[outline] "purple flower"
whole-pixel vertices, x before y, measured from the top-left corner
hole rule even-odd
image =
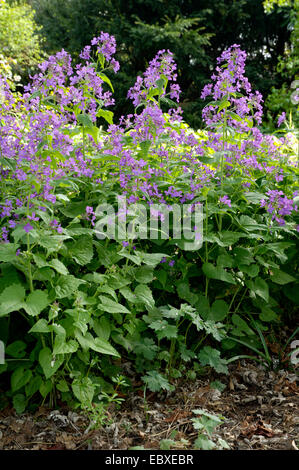
[[[278,117],[277,126],[278,127],[280,127],[282,123],[286,120],[286,114],[285,112],[281,112],[283,113]]]
[[[39,219],[40,218],[35,216],[35,212],[33,212],[31,216],[29,214],[27,217],[28,219],[34,221],[38,221]]]
[[[258,92],[252,93],[251,86],[248,80],[244,75],[245,71],[246,52],[241,50],[239,45],[234,44],[223,52],[217,60],[218,65],[215,72],[211,77],[214,83],[205,85],[200,98],[204,99],[208,96],[212,97],[214,101],[221,101],[225,99],[229,102],[229,106],[239,117],[244,118],[252,113],[257,123],[261,123],[263,96]],[[218,111],[218,106],[214,104],[209,104],[203,110],[202,115],[207,125],[210,126],[217,122],[223,122],[225,111],[223,108]],[[227,120],[229,124],[238,129],[247,131],[251,128],[245,120],[235,119],[231,116],[227,116]],[[245,93],[244,96],[240,95],[241,92]]]
[[[168,261],[170,262],[168,263],[170,267],[173,267],[175,263],[175,261],[174,260],[170,260],[172,261]]]
[[[127,241],[122,241],[123,248],[124,247],[125,247],[129,246],[129,242]]]
[[[229,196],[225,195],[219,198],[219,202],[220,202],[228,206],[229,207],[231,207],[231,200],[227,197]]]
[[[94,222],[96,218],[95,211],[94,213],[93,207],[89,206],[86,206],[86,216],[87,220],[90,220],[93,227],[95,225]]]
[[[24,229],[26,233],[29,233],[32,229],[33,231],[33,228],[31,224],[29,223],[28,223],[22,228]]]

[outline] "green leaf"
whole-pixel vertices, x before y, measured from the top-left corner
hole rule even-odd
[[[208,278],[213,279],[224,281],[232,284],[236,284],[236,282],[231,274],[228,272],[223,268],[218,266],[214,266],[213,264],[209,263],[204,263],[202,267],[202,269],[204,273]]]
[[[26,397],[22,394],[17,394],[13,396],[13,405],[17,414],[21,414],[25,411],[27,404]]]
[[[116,302],[105,296],[99,296],[101,303],[102,304],[98,304],[98,308],[106,312],[111,313],[130,313],[130,311],[125,307],[117,302]]]
[[[272,282],[277,283],[275,284],[283,285],[287,284],[296,280],[294,277],[284,272],[279,269],[272,268],[271,271],[272,273],[270,278]]]
[[[146,158],[147,156],[152,143],[151,140],[147,140],[140,142],[140,144],[141,150],[139,154],[142,158]]]
[[[39,319],[32,327],[29,331],[29,333],[47,333],[51,331],[50,326],[49,328],[48,322],[44,319]]]
[[[255,277],[258,275],[259,271],[259,267],[257,264],[253,264],[249,266],[247,265],[241,265],[240,263],[239,267],[240,271],[246,274],[250,277]]]
[[[8,262],[15,261],[16,259],[16,250],[18,249],[19,245],[10,243],[6,243],[4,244],[0,244],[0,262]]]
[[[113,119],[114,113],[110,111],[101,109],[100,108],[97,112],[97,117],[103,117],[108,123],[108,124],[112,125],[113,123]]]
[[[69,387],[67,382],[65,381],[67,380],[62,379],[57,383],[56,387],[58,390],[64,393],[64,392],[68,392],[69,391]]]
[[[219,103],[218,108],[218,112],[222,111],[224,109],[229,107],[231,103],[229,103],[231,102],[227,100],[223,100]]]
[[[248,287],[252,290],[254,294],[259,296],[265,300],[267,303],[269,299],[269,291],[268,284],[262,278],[258,277],[253,281],[248,281],[247,283]]]
[[[260,201],[265,198],[265,195],[261,193],[257,192],[248,192],[244,193],[245,198],[250,202],[254,203],[255,204],[260,204]]]
[[[110,324],[111,324],[108,320],[108,319],[103,316],[98,320],[99,319],[94,319],[92,325],[95,332],[98,337],[104,340],[108,340],[110,336],[111,328]]]
[[[232,268],[234,264],[234,259],[231,255],[227,254],[221,254],[223,255],[219,255],[217,259],[217,266],[221,267],[225,267]]]
[[[238,232],[227,231],[223,231],[223,232],[218,233],[219,238],[221,242],[221,246],[230,246],[237,242],[240,238],[246,236],[244,233]]]
[[[260,320],[266,322],[271,322],[278,321],[279,318],[277,314],[272,310],[268,307],[266,306],[262,308],[262,312],[259,316]]]
[[[162,390],[160,389],[172,391],[175,388],[171,385],[169,383],[165,377],[156,371],[148,371],[146,375],[142,377],[142,379],[151,392],[156,392]]]
[[[235,261],[237,266],[242,265],[249,265],[254,262],[254,259],[249,250],[249,249],[242,247],[235,247],[233,251],[235,257]]]
[[[109,342],[104,340],[105,339],[99,338],[98,337],[94,339],[94,344],[92,348],[94,350],[97,352],[107,355],[118,357],[120,357],[119,353],[116,350]]]
[[[199,359],[201,363],[203,366],[207,365],[214,368],[218,373],[223,373],[227,374],[228,373],[228,369],[225,360],[221,359],[219,351],[209,346],[206,346],[200,351],[199,355]]]
[[[0,317],[17,310],[21,309],[23,305],[23,301],[25,296],[25,290],[23,286],[19,284],[14,284],[4,289],[0,296]]]
[[[76,378],[72,383],[72,390],[76,398],[83,404],[89,404],[92,402],[94,395],[96,386],[89,377],[84,377],[82,378]]]
[[[142,253],[142,259],[143,263],[149,266],[153,266],[154,267],[159,264],[163,257],[167,257],[168,256],[162,253]]]
[[[148,360],[152,361],[155,357],[157,353],[158,349],[158,347],[154,342],[152,338],[145,338],[141,340],[143,341],[134,344],[134,354],[136,354],[136,356],[141,356]]]
[[[45,380],[47,381],[43,381],[40,386],[39,391],[43,398],[46,398],[47,396],[51,391],[53,387],[52,381],[50,380]]]
[[[88,236],[83,235],[77,240],[68,244],[68,249],[70,254],[75,260],[78,264],[84,266],[90,262],[93,257],[93,247],[92,238]]]
[[[136,296],[138,301],[145,306],[149,310],[153,308],[155,303],[153,298],[152,293],[149,287],[143,284],[139,284],[136,288],[134,292]]]
[[[73,275],[65,275],[60,277],[56,286],[55,285],[55,290],[57,299],[61,299],[66,297],[70,297],[78,288],[80,284],[84,282],[83,280],[75,278]]]
[[[47,292],[40,290],[36,290],[29,294],[24,304],[24,308],[29,315],[32,316],[36,316],[40,314],[42,310],[43,310],[49,305],[49,301]]]
[[[137,282],[146,284],[151,282],[152,281],[154,276],[153,273],[153,268],[149,266],[143,266],[141,267],[136,269],[135,274],[135,278]]]
[[[108,84],[111,89],[111,90],[114,94],[114,89],[110,80],[104,73],[100,73],[99,75],[102,80],[106,83]]]
[[[77,117],[77,121],[82,125],[85,127],[91,128],[93,127],[93,123],[90,117],[86,114],[79,114]]]
[[[5,354],[6,354],[14,358],[22,358],[26,355],[25,350],[27,346],[26,343],[20,340],[17,340],[12,343],[5,348]]]
[[[249,327],[243,318],[236,314],[233,314],[232,317],[232,321],[239,331],[247,334],[245,335],[253,335],[255,334],[253,330]],[[234,334],[236,334],[236,331],[234,331]],[[241,332],[241,337],[242,335],[242,333]]]
[[[221,300],[217,300],[212,304],[211,309],[208,318],[210,320],[212,320],[216,322],[223,321],[227,316],[229,310],[229,306],[228,305],[225,301]]]
[[[66,267],[62,262],[57,259],[53,259],[49,261],[48,266],[49,266],[56,270],[59,274],[66,275],[69,273],[67,268]]]
[[[31,379],[29,383],[26,384],[25,389],[25,393],[27,398],[29,398],[33,396],[39,389],[42,382],[42,378],[39,374]]]
[[[11,390],[13,393],[15,392],[27,384],[30,380],[32,376],[32,371],[28,369],[25,370],[22,366],[14,370],[14,371],[11,376]]]
[[[48,379],[54,375],[63,363],[64,361],[64,357],[60,357],[58,358],[54,356],[49,348],[45,347],[40,351],[39,356],[39,362],[41,366],[44,373],[46,379]]]
[[[85,214],[88,203],[87,201],[81,201],[79,202],[73,202],[64,207],[59,207],[60,212],[67,217],[72,218],[72,219],[79,216],[83,214]],[[69,238],[71,237],[66,237]]]
[[[68,354],[73,353],[77,351],[79,346],[77,341],[73,339],[66,341],[65,336],[66,335],[62,335],[58,334],[59,335],[56,335],[54,343],[53,352],[54,355],[59,354]]]
[[[18,272],[12,265],[7,263],[3,263],[1,266],[2,275],[0,278],[0,294],[2,293],[5,288],[10,286],[13,284],[21,284],[20,280],[20,276]]]
[[[115,349],[109,342],[99,338],[95,338],[89,333],[88,333],[84,336],[78,331],[76,331],[75,335],[80,344],[82,348],[88,350],[89,348],[97,352],[107,355],[115,356],[116,357],[120,357],[118,352]]]
[[[102,293],[110,295],[116,302],[117,300],[117,295],[114,289],[113,289],[108,285],[106,284],[97,288],[97,293]]]
[[[189,303],[193,306],[198,302],[198,295],[194,294],[190,290],[189,282],[185,281],[179,281],[177,284],[177,291],[179,298],[183,299]]]
[[[170,339],[172,338],[176,338],[177,336],[177,326],[175,325],[170,325],[167,321],[162,319],[159,319],[149,324],[149,327],[155,330],[158,338],[160,340],[164,338]]]
[[[126,300],[132,303],[135,303],[136,299],[136,296],[131,290],[128,286],[122,287],[124,288],[119,289],[119,291]]]
[[[216,444],[210,439],[207,436],[203,435],[199,435],[199,437],[195,440],[194,445],[194,449],[205,450],[212,450],[216,448]]]

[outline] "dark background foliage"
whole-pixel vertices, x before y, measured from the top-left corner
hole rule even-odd
[[[127,89],[134,83],[136,76],[144,71],[148,62],[159,49],[169,49],[174,53],[178,66],[178,80],[183,91],[182,102],[186,120],[193,126],[200,127],[200,112],[202,105],[200,98],[200,91],[209,78],[217,57],[224,48],[238,42],[248,53],[247,74],[250,81],[266,98],[272,86],[279,88],[285,80],[277,70],[277,64],[289,42],[292,28],[292,8],[288,7],[281,8],[275,7],[271,13],[265,13],[262,0],[97,0],[30,0],[36,11],[36,22],[43,27],[43,33],[46,38],[46,48],[48,53],[53,53],[63,47],[76,57],[85,44],[102,30],[115,35],[118,46],[118,58],[121,62],[121,71],[115,79],[116,99],[118,105],[116,112],[117,116],[131,111],[130,104],[125,98]]]

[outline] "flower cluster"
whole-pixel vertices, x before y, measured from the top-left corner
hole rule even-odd
[[[297,205],[295,205],[293,199],[289,198],[284,195],[283,191],[275,190],[270,190],[266,193],[268,197],[267,199],[262,199],[260,205],[266,209],[268,213],[272,215],[272,220],[275,220],[280,226],[285,225],[285,220],[282,216],[290,215],[293,211],[297,211],[298,209]]]
[[[180,88],[178,84],[172,82],[176,82],[177,78],[176,69],[176,65],[173,58],[173,54],[168,50],[160,50],[152,61],[149,62],[149,66],[144,73],[142,77],[138,76],[135,85],[128,90],[128,98],[132,99],[133,103],[135,107],[147,98],[150,90],[161,88],[161,96],[165,96],[167,83],[170,82],[170,98],[179,102]],[[163,82],[159,83],[160,79]]]
[[[0,146],[3,159],[0,168],[0,180],[5,192],[1,199],[0,210],[2,227],[1,232],[2,240],[7,242],[19,223],[29,234],[36,225],[46,224],[48,228],[61,234],[64,229],[55,208],[66,195],[57,190],[66,187],[74,195],[82,185],[93,188],[92,194],[109,193],[125,195],[128,203],[188,203],[201,198],[204,190],[210,187],[217,191],[221,185],[219,174],[223,173],[223,180],[232,177],[240,180],[240,189],[255,186],[255,180],[263,176],[267,179],[269,192],[262,203],[269,213],[275,213],[280,222],[292,213],[288,193],[276,195],[277,184],[283,183],[285,176],[279,164],[281,156],[280,151],[283,141],[264,134],[255,126],[248,128],[245,119],[252,111],[258,123],[261,110],[261,99],[258,93],[252,93],[250,84],[244,74],[246,54],[235,45],[223,52],[218,61],[216,72],[212,77],[213,83],[204,88],[202,97],[211,96],[218,102],[224,102],[225,106],[219,111],[219,105],[211,104],[205,108],[204,115],[208,125],[217,123],[215,129],[200,133],[193,132],[182,120],[180,108],[164,114],[155,98],[165,96],[170,83],[170,98],[178,100],[180,91],[177,82],[176,65],[170,51],[159,51],[142,77],[138,77],[135,85],[128,93],[136,106],[142,102],[145,106],[141,112],[123,116],[118,124],[110,124],[105,132],[96,127],[97,115],[110,113],[103,108],[113,103],[111,92],[104,89],[109,82],[102,69],[110,66],[116,72],[118,68],[113,56],[116,50],[115,38],[102,32],[81,53],[82,62],[74,67],[68,53],[63,50],[43,63],[20,99],[1,81],[3,104],[0,109]],[[237,196],[222,188],[213,201],[222,205],[221,212],[232,207]],[[224,140],[222,130],[216,127],[226,114],[228,125],[234,125],[234,136]],[[95,215],[91,200],[81,218],[95,224]],[[93,48],[102,68],[98,71],[92,58]],[[221,166],[212,160],[220,153],[222,160]],[[206,160],[206,155],[211,155],[212,166]],[[236,121],[233,113],[242,120]]]
[[[261,123],[262,113],[262,95],[258,92],[253,93],[251,89],[251,85],[245,75],[245,70],[246,52],[241,50],[239,45],[234,44],[222,53],[217,60],[218,65],[215,72],[211,77],[214,83],[207,84],[202,91],[201,98],[204,99],[209,96],[212,96],[214,100],[220,102],[227,99],[227,104],[231,106],[236,114],[241,118],[246,118],[251,112],[257,123]],[[207,125],[210,126],[217,122],[222,121],[226,115],[226,111],[220,108],[219,112],[217,105],[212,104],[205,107],[203,111],[203,117]],[[248,130],[248,126],[245,121],[236,120],[232,114],[228,114],[227,119],[232,126]],[[244,92],[244,96],[239,95]]]

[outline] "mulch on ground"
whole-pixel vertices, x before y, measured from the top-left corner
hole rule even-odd
[[[243,361],[229,365],[230,374],[226,376],[216,377],[212,373],[194,381],[179,380],[175,392],[169,393],[148,393],[145,400],[141,390],[128,395],[120,408],[112,406],[107,410],[105,424],[92,430],[92,424],[89,417],[80,412],[71,410],[63,406],[53,410],[42,406],[33,414],[16,415],[14,409],[8,407],[0,412],[0,450],[77,450],[93,450],[126,449],[137,446],[142,446],[146,449],[159,449],[162,441],[169,438],[176,442],[170,449],[192,449],[198,434],[194,428],[191,420],[194,416],[193,410],[198,409],[223,416],[225,420],[214,432],[212,439],[216,442],[218,438],[224,439],[232,450],[299,450],[299,397],[298,376],[293,372],[282,370],[275,372],[265,370],[262,366]],[[227,386],[222,392],[209,386],[216,378]]]

